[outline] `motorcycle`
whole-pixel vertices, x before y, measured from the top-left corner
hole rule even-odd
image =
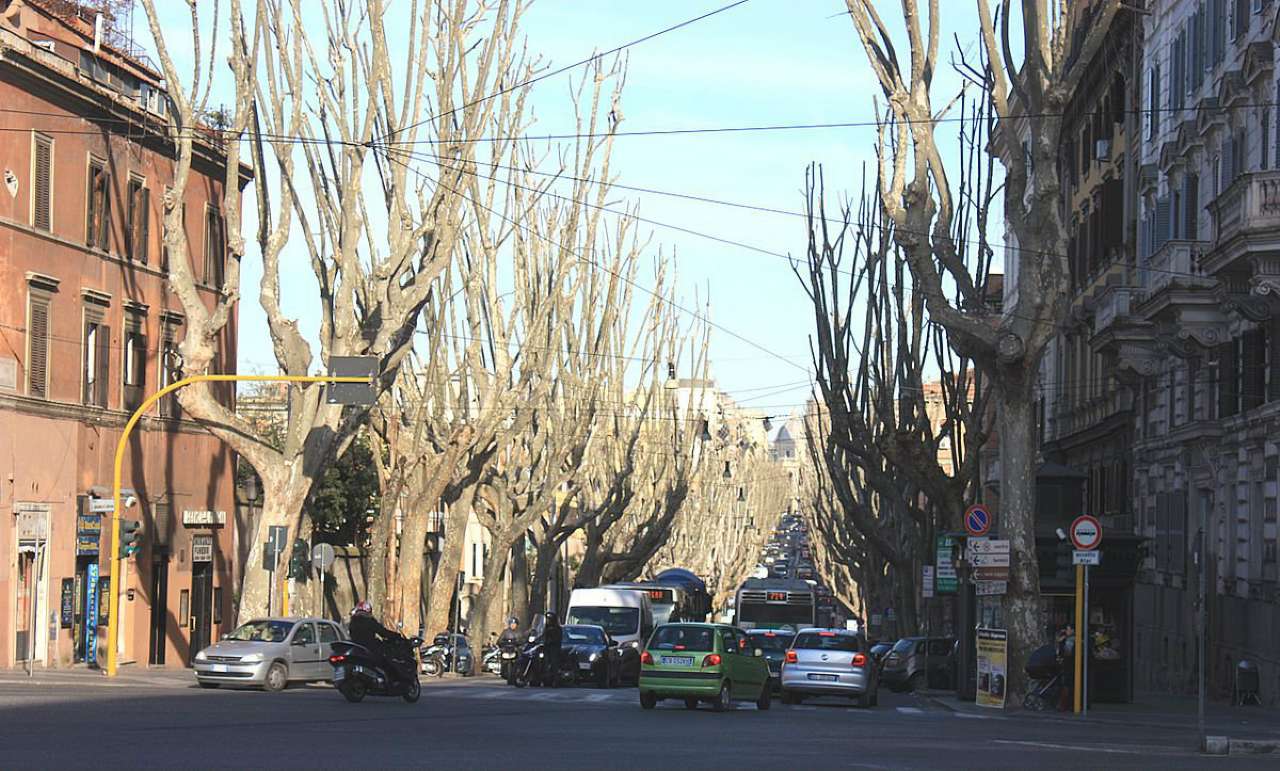
[[[490,674],[501,675],[502,667],[501,651],[497,648],[494,648],[485,650],[482,660],[482,669]]]
[[[465,677],[471,676],[474,672],[474,664],[469,647],[464,644],[459,646],[451,635],[442,633],[435,636],[432,645],[426,647],[421,651],[422,671],[430,676],[441,677],[445,672],[452,671]]]
[[[527,685],[557,687],[562,682],[572,683],[577,676],[576,667],[572,657],[561,654],[557,671],[548,671],[542,638],[538,636],[530,636],[524,649],[515,660],[511,677],[509,683],[521,689]]]
[[[499,668],[496,674],[509,682],[513,682],[512,678],[512,674],[515,668],[517,660],[520,654],[519,643],[513,640],[501,642],[498,647],[498,654]]]
[[[415,703],[420,699],[421,689],[412,652],[422,644],[422,640],[416,637],[387,643],[387,658],[398,671],[392,673],[382,664],[382,659],[363,646],[347,641],[332,643],[333,654],[329,658],[329,663],[334,667],[333,682],[335,686],[349,702],[357,703],[363,700],[366,695],[399,696],[409,703]]]

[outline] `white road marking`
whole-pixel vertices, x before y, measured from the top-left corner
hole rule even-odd
[[[964,712],[953,713],[956,717],[964,719],[991,719],[995,716],[990,715],[966,713]]]
[[[994,743],[1043,748],[1048,749],[1093,752],[1111,754],[1134,754],[1143,755],[1152,754],[1175,755],[1187,754],[1186,751],[1171,750],[1165,747],[1134,746],[1129,748],[1111,747],[1099,747],[1018,740],[1010,740],[994,739]]]
[[[914,707],[901,706],[896,708],[897,712],[904,714],[917,715],[923,714],[924,710],[920,708]]]
[[[616,697],[611,694],[601,693],[587,694],[586,700],[590,702],[599,702],[612,700]]]

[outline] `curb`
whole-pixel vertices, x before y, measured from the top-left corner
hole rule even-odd
[[[1238,739],[1228,739],[1228,755],[1249,755],[1280,754],[1280,740],[1260,740]]]

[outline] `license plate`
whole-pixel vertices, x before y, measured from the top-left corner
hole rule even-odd
[[[336,682],[343,680],[345,677],[346,671],[344,667],[340,667],[335,669],[333,676],[333,681]]]
[[[809,680],[822,681],[838,681],[838,676],[829,674],[812,674],[812,673],[808,675]]]
[[[592,665],[590,663],[580,662],[578,666],[580,670],[590,670]]]
[[[506,660],[517,658],[515,653],[503,653],[501,657]]]
[[[694,661],[692,657],[684,657],[662,656],[660,659],[661,664],[672,666],[683,666],[685,667],[692,666]]]
[[[229,671],[227,664],[213,664],[210,669],[214,672],[224,673]]]

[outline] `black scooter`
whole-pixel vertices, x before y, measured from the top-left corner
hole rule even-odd
[[[422,643],[422,639],[416,637],[387,643],[388,657],[399,672],[389,673],[378,658],[363,646],[346,641],[332,643],[333,654],[328,659],[334,670],[333,681],[335,686],[349,702],[357,703],[363,700],[366,695],[399,696],[409,703],[416,703],[420,697],[421,690],[413,653]]]
[[[557,671],[551,671],[547,664],[543,639],[538,636],[530,636],[526,645],[515,662],[509,683],[519,688],[523,688],[527,685],[538,686],[557,687],[561,682],[572,683],[577,675],[573,660],[562,652],[559,659],[560,665]]]
[[[500,668],[499,672],[501,677],[508,682],[513,682],[513,675],[520,653],[518,642],[512,640],[499,642],[499,652]]]

